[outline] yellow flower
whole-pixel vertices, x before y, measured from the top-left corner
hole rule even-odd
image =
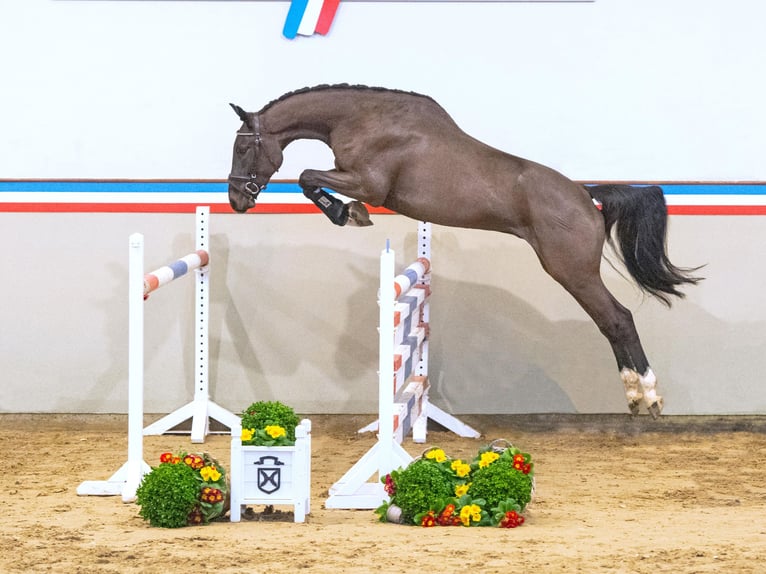
[[[220,472],[213,466],[206,466],[200,469],[200,475],[204,481],[209,482],[217,482],[222,476]]]
[[[244,442],[252,440],[253,436],[255,432],[255,429],[251,429],[243,428],[242,431],[241,436],[241,440]]]
[[[471,504],[463,507],[460,512],[460,519],[464,526],[469,526],[471,521],[478,522],[481,520],[481,508],[475,504]]]
[[[451,469],[456,473],[458,477],[462,478],[466,476],[470,473],[470,464],[464,463],[460,459],[453,461],[451,465]]]
[[[437,449],[432,449],[428,451],[425,455],[426,459],[431,459],[438,463],[444,462],[447,458],[445,452],[441,449],[435,448]]]
[[[457,485],[455,488],[455,493],[456,497],[460,498],[461,497],[467,493],[470,487],[471,483],[467,483],[469,484],[465,484]]]
[[[265,427],[265,431],[273,440],[286,435],[286,431],[283,427],[276,425],[270,425]]]
[[[485,468],[493,462],[499,458],[499,454],[495,452],[486,452],[482,453],[479,464],[479,468]]]

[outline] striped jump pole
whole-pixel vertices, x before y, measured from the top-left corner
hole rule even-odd
[[[358,432],[378,430],[378,440],[364,456],[329,489],[330,495],[325,504],[326,508],[363,509],[377,508],[387,497],[380,479],[398,467],[406,467],[413,459],[401,445],[404,437],[412,429],[414,442],[425,442],[428,417],[461,436],[477,438],[481,435],[469,426],[430,403],[428,399],[428,341],[430,313],[431,223],[421,222],[418,228],[418,259],[407,267],[400,275],[395,275],[395,253],[387,245],[380,255],[379,317],[378,419]],[[378,478],[373,482],[368,482],[371,476]]]
[[[189,271],[202,268],[208,265],[209,261],[209,255],[207,251],[200,249],[195,252],[185,256],[176,261],[145,275],[143,281],[143,291],[144,299],[148,298],[149,294],[160,287],[184,275]]]
[[[227,411],[210,400],[208,381],[209,254],[209,207],[198,207],[196,211],[196,226],[195,251],[150,273],[144,272],[144,236],[138,232],[129,236],[129,267],[128,290],[129,309],[128,362],[128,461],[106,481],[84,481],[77,489],[78,495],[122,495],[123,502],[132,502],[142,478],[150,469],[143,459],[143,435],[163,434],[192,418],[191,442],[204,442],[204,438],[209,432],[209,419],[213,418],[231,428],[239,423],[239,417]],[[194,372],[196,378],[194,400],[145,428],[143,427],[144,363],[144,321],[145,301],[153,291],[191,272],[195,270],[195,353]]]

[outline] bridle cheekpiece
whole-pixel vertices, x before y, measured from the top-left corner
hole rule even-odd
[[[250,195],[251,199],[255,201],[262,190],[266,188],[266,184],[260,186],[256,181],[257,177],[256,168],[256,162],[261,145],[262,137],[260,131],[260,119],[257,114],[253,117],[252,132],[237,131],[237,137],[242,136],[254,137],[254,151],[252,163],[250,167],[247,171],[247,175],[242,176],[229,173],[228,179],[236,181],[245,181],[244,190]]]

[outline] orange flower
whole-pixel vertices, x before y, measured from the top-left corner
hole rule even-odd
[[[446,505],[446,506],[442,512],[442,516],[445,516],[449,517],[450,516],[454,513],[455,509],[455,505],[451,503]]]

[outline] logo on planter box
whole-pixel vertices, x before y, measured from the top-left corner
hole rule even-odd
[[[278,457],[271,455],[261,456],[259,460],[252,464],[259,466],[257,474],[257,488],[266,494],[271,494],[280,489],[281,483],[281,470],[280,466],[284,466],[285,463],[280,461]]]

